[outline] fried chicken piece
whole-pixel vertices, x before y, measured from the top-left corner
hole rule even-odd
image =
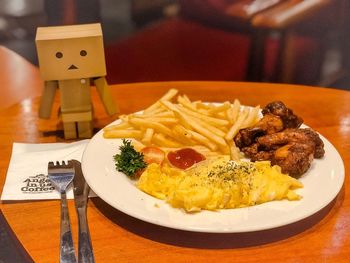
[[[264,116],[261,120],[252,127],[248,128],[242,129],[238,132],[234,139],[236,146],[240,148],[248,146],[255,142],[256,138],[263,135],[276,133],[283,130],[287,128],[299,128],[303,121],[301,118],[294,114],[292,110],[288,108],[280,101],[275,101],[277,102],[272,102],[266,105],[262,112]]]
[[[264,130],[263,130],[259,127],[255,127],[251,128],[248,128],[239,130],[239,131],[234,138],[235,145],[241,149],[245,147],[249,146],[255,142],[256,138],[257,138],[266,134]]]
[[[239,130],[237,134],[234,139],[236,145],[240,148],[251,145],[251,144],[255,142],[256,138],[262,136],[266,134],[270,134],[275,133],[284,129],[283,123],[280,117],[270,114],[266,114],[261,120],[252,127]]]
[[[290,175],[296,177],[300,176],[308,170],[314,158],[321,158],[324,154],[323,142],[317,133],[311,129],[307,128],[308,129],[287,129],[277,133],[265,135],[258,138],[255,143],[240,150],[253,161],[257,161],[270,160],[272,165],[278,165],[282,168],[282,172]]]
[[[302,118],[294,114],[292,109],[286,107],[286,106],[283,102],[279,101],[275,101],[266,105],[262,111],[262,113],[264,116],[268,114],[273,114],[271,115],[279,116],[282,120],[284,128],[296,128],[300,127],[303,122]]]
[[[323,157],[325,152],[324,149],[324,143],[316,132],[309,128],[304,129],[287,129],[281,132],[276,133],[263,136],[256,139],[260,149],[267,149],[272,150],[287,144],[296,143],[305,144],[309,144],[313,147],[314,157],[319,158]]]
[[[303,129],[303,130],[306,135],[307,133],[309,137],[315,144],[315,148],[314,157],[317,158],[321,158],[325,155],[324,144],[318,133],[313,130],[309,128],[305,129]]]
[[[242,148],[241,151],[248,157],[254,162],[255,161],[260,161],[271,160],[271,159],[274,155],[274,150],[260,150],[259,148],[259,144],[257,143],[255,143],[247,147]]]
[[[238,132],[234,139],[235,144],[240,148],[243,153],[253,161],[259,161],[270,160],[272,165],[279,165],[283,173],[287,173],[292,176],[297,177],[306,172],[309,168],[314,158],[320,158],[324,156],[324,146],[323,142],[317,133],[311,129],[301,129],[299,128],[303,121],[301,118],[294,114],[292,110],[288,108],[280,101],[275,101],[266,105],[262,111],[263,118],[253,127],[242,129]]]
[[[314,158],[314,149],[312,144],[299,143],[291,143],[278,148],[274,153],[274,154],[270,160],[272,165],[280,165],[282,172],[294,177],[298,177],[305,173],[309,169]]]
[[[262,147],[257,143],[256,143],[248,147],[243,148],[242,151],[248,157],[250,157],[251,161],[270,161],[272,165],[280,165],[282,172],[294,177],[298,177],[304,173],[308,170],[314,158],[314,144],[306,144],[293,142],[282,146],[279,145],[277,149],[270,149],[260,150],[258,146]]]

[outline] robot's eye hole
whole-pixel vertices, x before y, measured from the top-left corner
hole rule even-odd
[[[81,56],[86,56],[87,54],[86,50],[81,50],[80,53]]]
[[[56,57],[60,59],[60,58],[64,57],[63,56],[62,52],[57,52],[55,55]]]

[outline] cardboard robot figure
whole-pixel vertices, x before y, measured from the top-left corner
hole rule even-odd
[[[90,84],[94,84],[102,101],[106,111],[110,115],[115,114],[117,110],[113,100],[110,88],[105,80],[106,71],[101,24],[85,24],[83,25],[60,26],[50,27],[38,27],[36,35],[36,43],[40,69],[40,72],[45,84],[39,111],[39,118],[50,118],[52,106],[57,88],[59,88],[61,105],[60,110],[64,131],[64,135],[66,139],[82,138],[90,138],[93,134],[93,113],[90,93],[91,89]]]

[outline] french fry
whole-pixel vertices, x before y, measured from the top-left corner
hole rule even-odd
[[[148,112],[149,116],[150,114],[153,115],[159,114],[161,113],[165,111],[165,110],[164,106],[163,108],[161,104],[157,105],[154,109],[151,110],[153,111]]]
[[[188,108],[188,109],[196,111],[197,110],[195,106],[196,105],[193,105],[190,101],[186,100],[189,98],[185,99],[185,97],[179,96],[178,96],[177,100],[179,104],[183,106],[184,108]]]
[[[116,128],[116,130],[127,129],[131,127],[129,123],[127,122],[121,122],[121,123],[113,125],[108,126],[103,129],[105,131],[115,130]]]
[[[147,146],[138,140],[132,140],[132,145],[134,146],[135,150],[140,152],[142,149],[146,147]]]
[[[185,94],[182,96],[184,100],[188,102],[189,104],[193,104],[193,106],[195,106],[193,102],[190,100],[186,94]]]
[[[233,123],[237,121],[240,111],[241,106],[240,102],[236,99],[235,99],[233,104],[232,105],[232,109]]]
[[[213,115],[213,114],[227,110],[229,107],[230,109],[230,103],[226,101],[227,102],[225,102],[222,104],[218,106],[214,106],[213,108],[209,109],[209,113]]]
[[[171,130],[162,124],[155,122],[148,121],[144,119],[138,118],[131,118],[129,121],[131,124],[141,128],[141,127],[146,128],[153,128],[156,132],[160,132],[165,134],[169,136],[172,136],[172,134]]]
[[[211,108],[207,103],[203,103],[202,101],[196,101],[195,103],[194,101],[195,107],[196,105],[197,110],[202,110],[200,109],[209,110]]]
[[[158,117],[156,118],[161,117],[175,117],[174,113],[172,111],[166,110],[167,111],[158,112],[160,113],[150,114],[144,114],[142,113],[132,114],[132,116],[140,118],[151,118]]]
[[[202,145],[195,145],[190,147],[192,148],[200,153],[201,153],[205,156],[207,156],[207,157],[220,155],[221,153],[216,151],[212,151],[208,148]]]
[[[187,118],[190,118],[186,120],[188,121],[195,122],[197,123],[204,128],[218,136],[223,137],[225,136],[225,132],[224,132],[218,128],[210,124],[209,121],[207,123],[204,118],[204,120],[198,118],[194,118],[191,116],[183,112],[180,113]]]
[[[178,90],[176,89],[169,89],[171,90],[167,90],[169,91],[161,97],[160,100],[170,101],[173,97],[175,97],[178,92]]]
[[[226,120],[212,117],[208,116],[205,115],[196,111],[189,110],[185,108],[178,107],[179,110],[191,116],[204,121],[208,123],[209,124],[216,126],[227,126],[230,122]]]
[[[193,139],[198,142],[206,146],[213,151],[215,151],[219,148],[218,147],[215,143],[212,142],[207,138],[199,133],[196,132],[191,130],[192,131],[188,131],[192,136]]]
[[[233,139],[240,129],[254,125],[258,119],[260,110],[259,106],[253,108],[241,106],[240,102],[236,99],[231,103],[227,101],[220,105],[213,103],[204,103],[201,101],[192,102],[186,95],[182,95],[175,97],[179,91],[175,89],[171,89],[158,100],[145,110],[141,112],[120,116],[121,122],[104,128],[104,138],[134,138],[135,144],[139,146],[148,146],[155,145],[163,149],[177,149],[185,147],[191,147],[208,156],[221,154],[230,155],[231,159],[236,160],[240,159],[241,155],[239,150],[235,145]]]
[[[135,118],[140,119],[151,122],[154,122],[166,125],[174,125],[178,123],[180,121],[177,118],[173,117],[157,117],[143,118],[139,118],[137,117]],[[131,117],[131,119],[133,119],[136,117]]]
[[[154,129],[150,128],[149,129],[148,127],[144,133],[142,140],[141,138],[142,143],[147,144],[145,145],[150,145],[151,143],[154,132]]]
[[[257,115],[258,117],[260,107],[259,106],[255,106],[257,107],[250,109],[249,113],[247,117],[244,121],[244,123],[243,123],[241,128],[245,128],[251,126],[253,126],[255,123],[257,119]]]
[[[184,146],[180,143],[170,138],[165,137],[165,135],[161,133],[155,133],[153,137],[153,141],[156,145],[161,146],[176,148],[177,147],[181,147]]]
[[[233,123],[234,124],[235,121],[233,113],[233,109],[231,106],[230,108],[226,110],[226,118],[232,126]]]
[[[119,119],[126,123],[128,123],[129,117],[128,115],[121,115],[120,114]]]
[[[241,156],[240,155],[240,151],[239,149],[235,144],[233,140],[229,143],[230,157],[230,159],[236,161],[240,160]]]
[[[167,93],[162,96],[160,100],[151,105],[151,106],[144,110],[145,113],[149,113],[153,112],[161,106],[160,102],[159,101],[164,100],[164,101],[168,101],[172,99],[178,92],[178,90],[174,89],[170,89]]]
[[[211,125],[213,124],[217,126],[221,126],[229,124],[229,122],[227,121],[203,115],[197,112],[194,112],[185,108],[179,106],[167,101],[160,102],[171,110],[174,111],[175,115],[179,116],[182,120],[182,125],[183,123],[186,128],[189,128],[191,120],[199,122],[200,124],[201,125],[212,131],[217,135],[222,137],[226,134],[219,129]]]
[[[233,138],[237,133],[244,122],[248,114],[249,111],[246,107],[241,114],[239,116],[237,120],[234,124],[230,129],[226,135],[225,137],[226,141],[231,141]]]
[[[192,139],[192,134],[188,133],[188,132],[185,127],[184,127],[180,125],[176,125],[175,127],[174,125],[173,131],[177,133],[178,134],[180,134],[190,140]]]
[[[138,130],[130,130],[132,129],[122,130],[117,129],[113,130],[108,130],[103,133],[104,138],[128,138],[141,139],[142,135],[142,131]]]
[[[186,120],[193,129],[199,133],[206,137],[210,140],[222,146],[226,146],[226,143],[224,139],[210,130],[207,129],[202,126],[203,124],[203,122],[201,123],[197,120],[194,118],[187,116],[180,112],[180,114],[184,120]]]
[[[168,101],[161,100],[160,103],[166,107],[170,110],[174,112],[175,114],[175,112],[179,112],[179,110],[177,106],[177,105],[174,104]]]
[[[168,101],[161,101],[162,104],[170,110],[174,112],[175,116],[179,119],[180,124],[182,124],[185,128],[189,130],[191,129],[191,125],[187,122],[189,121],[185,119],[181,113],[177,105],[174,104]]]
[[[151,114],[158,110],[161,106],[160,102],[158,101],[156,102],[146,109],[145,108],[144,113],[149,114]]]
[[[180,125],[177,125],[173,127],[173,130],[172,130],[177,139],[184,143],[186,145],[194,145],[194,142],[192,138],[193,137],[192,134],[188,133],[188,132],[184,127]]]

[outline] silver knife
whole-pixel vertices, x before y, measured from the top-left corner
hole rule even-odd
[[[75,171],[75,175],[73,181],[73,185],[74,185],[73,189],[75,204],[76,212],[77,210],[79,228],[78,233],[79,231],[78,238],[78,263],[90,263],[95,262],[93,252],[91,240],[88,226],[87,221],[87,216],[86,212],[89,192],[90,189],[88,185],[85,181],[82,171],[80,162],[76,160],[72,160],[74,164]]]

